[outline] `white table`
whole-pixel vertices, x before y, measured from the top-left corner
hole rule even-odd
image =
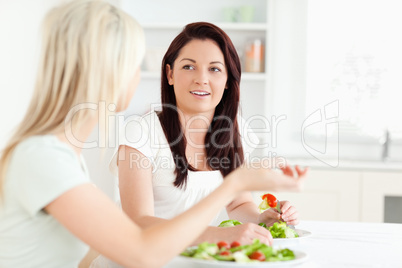
[[[341,222],[302,221],[296,228],[312,232],[311,236],[298,240],[301,242],[287,246],[290,248],[304,252],[308,255],[307,261],[297,267],[305,268],[326,267],[324,268],[356,267],[360,268],[373,267],[402,268],[402,224]],[[163,268],[189,268],[191,267],[185,266],[175,259]]]
[[[296,248],[307,253],[309,257],[309,261],[304,264],[305,267],[376,267],[388,267],[393,268],[402,267],[402,224],[368,223],[331,222],[306,221],[297,226],[297,228],[312,232],[312,236],[303,240]]]

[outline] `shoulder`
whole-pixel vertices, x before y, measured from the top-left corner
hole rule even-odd
[[[77,161],[77,157],[74,151],[67,145],[58,140],[56,136],[50,135],[44,135],[42,136],[33,136],[28,138],[17,145],[13,154],[13,160],[23,161],[24,165],[28,165],[29,163],[33,163],[38,164],[44,161],[50,163],[62,160],[65,161]]]
[[[119,146],[124,145],[135,149],[139,151],[144,155],[152,160],[156,158],[159,155],[171,155],[169,145],[166,139],[158,116],[154,110],[142,116],[131,116],[126,118],[124,127],[119,129],[119,140],[118,142]],[[117,155],[118,149],[116,149],[109,166],[113,173],[117,175]]]
[[[81,177],[83,162],[72,148],[59,140],[56,136],[50,135],[44,135],[42,136],[35,136],[28,138],[20,143],[15,149],[11,158],[9,167],[12,176],[25,179],[30,178],[43,178],[55,176],[58,173],[58,177],[77,176]]]
[[[57,139],[58,138],[49,134],[44,136],[33,136],[23,141],[18,145],[13,153],[7,172],[7,181],[14,193],[15,197],[32,216],[58,196],[67,190],[77,185],[90,182],[89,178],[85,172],[83,167],[83,163],[74,150],[67,145]]]

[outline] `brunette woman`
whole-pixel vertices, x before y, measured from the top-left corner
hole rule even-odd
[[[238,115],[240,92],[239,88],[241,73],[239,57],[228,35],[217,26],[204,22],[187,24],[183,30],[172,42],[163,58],[161,90],[162,109],[159,113],[154,111],[138,119],[128,120],[124,130],[124,136],[120,141],[120,149],[111,163],[111,167],[119,177],[119,185],[122,208],[130,218],[143,227],[154,225],[185,211],[195,205],[225,181],[224,177],[243,164],[253,149],[241,133],[244,130]],[[249,191],[239,195],[231,202],[226,205],[226,210],[230,219],[235,219],[245,223],[232,228],[219,228],[215,226],[224,218],[217,216],[210,227],[192,243],[204,241],[216,242],[220,240],[250,243],[255,237],[268,244],[271,240],[271,234],[265,229],[256,224],[263,222],[270,225],[281,218],[289,224],[298,224],[298,211],[286,201],[281,203],[282,216],[274,208],[260,214]],[[279,176],[294,177],[303,177],[307,170],[295,169],[285,166],[281,174],[273,172]],[[279,191],[275,183],[269,188],[273,191]],[[251,177],[244,177],[245,182]]]

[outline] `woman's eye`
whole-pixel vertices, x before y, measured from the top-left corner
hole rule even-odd
[[[194,70],[194,66],[189,65],[185,65],[184,67],[183,65],[183,69],[188,70]]]
[[[211,67],[210,70],[214,72],[220,72],[221,70],[219,68],[215,67]]]

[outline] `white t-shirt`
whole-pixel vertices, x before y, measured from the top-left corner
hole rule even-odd
[[[81,160],[70,147],[51,135],[33,136],[20,143],[13,153],[8,168],[3,190],[4,203],[0,204],[0,267],[38,267],[42,268],[49,267],[77,267],[80,261],[85,255],[88,250],[87,246],[72,234],[54,218],[43,210],[44,207],[68,190],[78,185],[90,182],[85,163],[81,157]]]
[[[158,116],[155,112],[151,112],[141,117],[135,117],[127,119],[124,128],[120,130],[119,141],[119,145],[126,145],[136,149],[146,156],[152,164],[153,175],[152,180],[154,199],[154,206],[155,216],[161,218],[170,219],[190,208],[213,191],[222,183],[223,179],[220,171],[188,171],[187,185],[185,190],[175,187],[173,183],[176,177],[174,172],[175,165],[169,145],[159,120]],[[258,143],[258,139],[253,132],[248,131],[247,136],[247,140],[242,136],[243,151],[245,155],[250,154]],[[225,209],[210,223],[215,226],[223,220],[228,218]],[[117,175],[118,171],[117,162],[117,151],[109,164],[113,173]],[[131,159],[131,164],[143,165],[144,163]],[[244,125],[240,123],[240,133],[244,133]]]

